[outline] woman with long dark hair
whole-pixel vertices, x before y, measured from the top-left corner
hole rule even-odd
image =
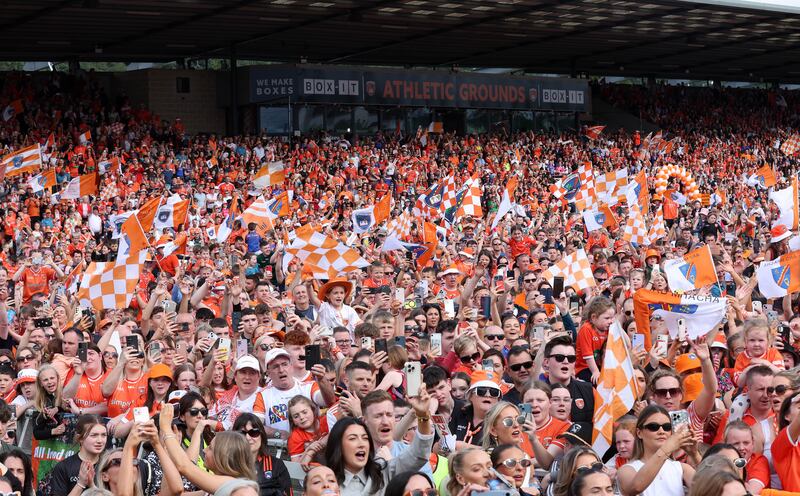
[[[8,470],[13,475],[20,481],[22,488],[21,496],[33,496],[33,472],[30,457],[18,448],[14,448],[6,452],[0,454],[0,461]]]
[[[268,448],[268,437],[263,424],[257,416],[251,413],[242,413],[233,424],[233,431],[237,431],[243,434],[249,444],[251,452],[255,459],[255,470],[261,496],[289,496],[291,492],[291,479],[287,468],[282,460],[271,455]]]

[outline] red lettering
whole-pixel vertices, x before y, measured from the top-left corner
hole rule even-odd
[[[474,101],[478,100],[477,92],[477,88],[474,84],[470,84],[469,87],[469,99],[470,101]]]
[[[509,89],[511,89],[507,86],[503,85],[498,88],[498,99],[502,102],[508,102],[509,100]]]
[[[486,101],[488,98],[488,89],[486,85],[482,84],[478,86],[478,97],[480,101]]]
[[[394,99],[394,93],[392,87],[392,83],[389,79],[385,83],[383,93],[383,97],[389,99]]]
[[[403,84],[403,97],[407,99],[413,99],[414,97],[414,83],[410,81],[404,81]]]
[[[430,100],[431,96],[430,92],[431,88],[431,83],[427,81],[426,80],[423,84],[423,98],[426,100]]]
[[[393,83],[395,91],[394,94],[395,98],[397,99],[401,98],[402,86],[402,81],[398,80],[394,80]]]
[[[459,86],[459,99],[463,101],[468,101],[469,99],[468,85],[464,84],[463,84]]]
[[[489,93],[489,100],[492,102],[497,102],[498,98],[498,86],[496,85],[490,85],[488,89]]]
[[[455,98],[454,86],[453,83],[447,83],[445,86],[444,90],[445,94],[445,98],[448,100],[453,101]]]
[[[523,86],[518,86],[517,89],[518,94],[517,101],[517,102],[522,103],[524,103],[526,99],[526,88]]]

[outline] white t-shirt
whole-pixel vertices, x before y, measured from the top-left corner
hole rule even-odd
[[[295,384],[291,389],[285,390],[281,390],[275,387],[269,387],[264,389],[258,393],[258,397],[253,408],[255,413],[264,419],[264,424],[274,429],[289,432],[291,431],[288,419],[288,402],[294,397],[298,395],[305,396],[321,406],[326,406],[316,383],[305,383],[295,380]]]
[[[263,413],[255,412],[253,407],[259,395],[257,391],[243,399],[239,397],[237,386],[221,394],[209,410],[209,418],[215,418],[221,422],[226,430],[231,430],[235,421],[241,413],[255,413],[263,421]]]
[[[642,496],[684,496],[683,479],[683,470],[680,462],[673,460],[666,460],[656,476],[649,486],[639,495]],[[643,460],[634,460],[625,465],[630,466],[637,472],[644,466]]]
[[[353,333],[356,326],[361,320],[356,311],[351,307],[345,304],[339,311],[327,302],[323,302],[320,306],[319,311],[319,319],[320,325],[326,326],[332,328],[339,326],[344,326]]]

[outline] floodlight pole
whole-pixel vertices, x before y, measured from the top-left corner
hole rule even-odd
[[[239,135],[238,94],[237,62],[236,45],[232,43],[230,46],[229,55],[230,95],[230,120],[228,130],[228,135]]]

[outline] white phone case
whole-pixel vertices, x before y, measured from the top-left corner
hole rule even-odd
[[[412,362],[406,362],[404,367],[406,375],[407,389],[407,393],[409,397],[414,397],[419,395],[421,383],[421,366],[420,362]]]

